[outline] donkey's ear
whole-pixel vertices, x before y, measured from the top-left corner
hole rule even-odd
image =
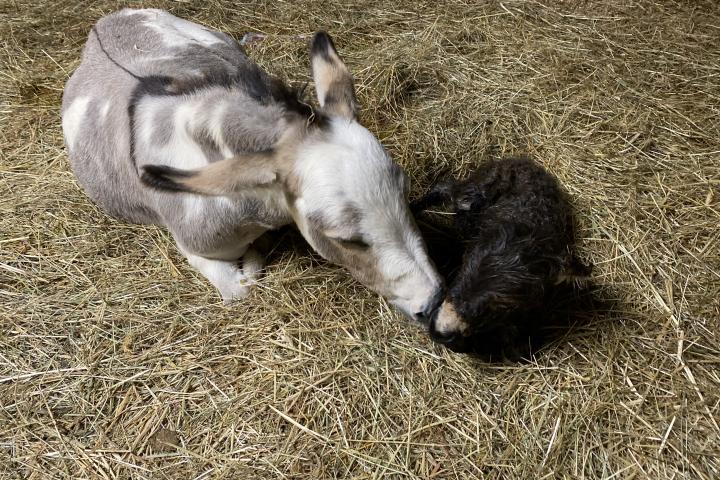
[[[339,116],[351,119],[357,117],[357,106],[352,76],[347,68],[340,58],[330,37],[327,33],[321,31],[314,35],[311,46],[310,53],[313,77],[315,84],[316,92],[320,106],[326,113],[332,116]]]
[[[162,165],[146,165],[142,167],[141,181],[146,185],[160,190],[195,193],[205,195],[225,196],[235,194],[246,190],[270,185],[279,178],[275,166],[274,156],[272,152],[262,152],[233,157],[212,163],[202,168],[191,170],[184,170]]]

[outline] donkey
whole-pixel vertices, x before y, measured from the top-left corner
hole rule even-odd
[[[345,267],[357,279],[381,295],[413,319],[425,323],[442,301],[442,284],[407,205],[408,178],[374,136],[359,123],[352,76],[340,58],[330,37],[322,31],[314,35],[309,52],[319,109],[313,110],[282,82],[260,69],[230,36],[178,18],[164,11],[124,9],[100,19],[91,30],[80,64],[66,84],[62,107],[62,126],[72,169],[88,196],[111,215],[131,222],[163,225],[169,229],[182,253],[219,291],[225,303],[246,297],[264,263],[252,243],[264,232],[294,223],[308,243],[325,259]]]

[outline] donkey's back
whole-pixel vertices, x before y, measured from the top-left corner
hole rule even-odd
[[[171,147],[182,144],[202,150],[203,138],[193,138],[191,130],[187,139],[178,138],[164,149],[156,143],[174,132],[184,133],[196,122],[212,123],[213,119],[208,117],[218,106],[218,96],[228,100],[228,88],[241,97],[237,103],[262,103],[273,97],[276,86],[272,79],[247,57],[237,42],[226,34],[208,29],[160,10],[151,9],[141,10],[126,9],[101,18],[90,32],[80,65],[67,83],[62,104],[63,127],[71,164],[79,181],[89,196],[114,216],[141,223],[167,223],[163,210],[177,210],[172,200],[142,186],[137,169],[146,163],[157,163],[158,158],[168,157],[164,163],[181,168],[197,167],[217,159],[204,153],[195,157],[196,162],[185,165]],[[239,148],[268,149],[276,139],[271,128],[269,133],[246,139],[251,145],[238,145]],[[183,104],[192,105],[185,118],[181,118]],[[270,121],[277,122],[281,113],[277,112]]]
[[[114,63],[119,68],[139,77],[160,76],[174,77],[184,74],[206,75],[210,72],[230,72],[238,69],[245,63],[252,65],[236,42],[228,35],[176,17],[162,10],[148,9],[143,10],[125,9],[100,19],[91,31],[82,60],[89,63],[99,62],[98,67],[106,67],[107,62]],[[180,63],[178,59],[186,59],[189,63]]]

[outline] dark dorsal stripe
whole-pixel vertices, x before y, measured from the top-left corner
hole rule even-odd
[[[141,76],[134,73],[114,59],[105,48],[97,28],[93,26],[92,31],[96,38],[101,50],[113,64],[135,79],[137,83],[130,96],[127,108],[130,139],[129,151],[133,168],[137,171],[135,130],[136,124],[135,110],[140,101],[149,96],[177,96],[192,95],[203,90],[219,87],[228,89],[239,88],[260,104],[280,104],[288,114],[304,119],[309,125],[320,126],[326,124],[326,118],[302,100],[301,90],[288,87],[282,80],[267,74],[251,61],[242,71],[238,70],[234,72],[209,70],[200,76],[190,76],[182,78],[162,75]],[[208,54],[218,56],[232,68],[234,66],[231,61],[207,49]],[[181,54],[177,60],[183,59]]]

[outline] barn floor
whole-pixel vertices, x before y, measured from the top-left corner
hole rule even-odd
[[[456,355],[436,345],[373,294],[287,236],[278,240],[264,279],[247,301],[225,308],[213,288],[185,263],[166,231],[156,227],[128,225],[107,217],[85,197],[73,178],[63,146],[58,109],[64,83],[78,63],[81,49],[93,21],[127,2],[39,2],[4,0],[0,13],[0,478],[202,479],[325,478],[511,479],[570,478],[720,479],[720,10],[715,1],[556,1],[402,2],[360,1],[354,6],[309,0],[264,2],[144,2],[235,35],[251,31],[269,33],[267,40],[248,46],[249,55],[270,71],[297,85],[310,80],[306,42],[295,37],[327,28],[356,78],[363,120],[411,175],[416,196],[440,173],[464,174],[485,155],[530,153],[560,178],[578,205],[582,257],[594,263],[595,307],[576,312],[572,327],[526,362],[493,362]]]

